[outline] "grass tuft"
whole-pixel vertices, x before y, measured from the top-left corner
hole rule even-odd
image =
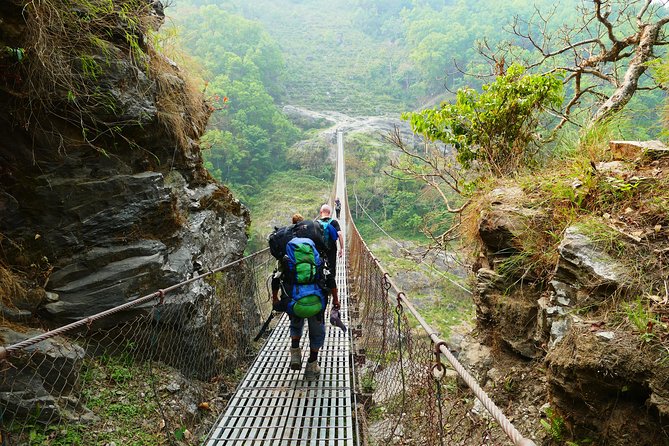
[[[0,263],[0,302],[7,307],[14,307],[14,302],[18,300],[23,300],[26,296],[26,291],[18,277]]]

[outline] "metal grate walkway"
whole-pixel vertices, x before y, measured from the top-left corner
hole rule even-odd
[[[206,446],[274,445],[281,446],[307,445],[312,446],[356,445],[357,438],[353,415],[354,399],[351,376],[349,331],[345,335],[340,329],[329,324],[329,307],[326,316],[326,341],[318,357],[322,371],[318,380],[308,382],[303,378],[309,349],[308,345],[307,324],[302,339],[303,366],[301,371],[289,370],[290,352],[289,321],[287,315],[283,315],[231,400],[226,410],[212,430]],[[346,277],[346,254],[338,259],[336,278],[340,300],[342,321],[349,327],[348,308],[348,291]],[[338,151],[337,195],[344,198],[343,149],[342,136],[339,132]],[[342,210],[341,228],[346,241],[345,209]]]

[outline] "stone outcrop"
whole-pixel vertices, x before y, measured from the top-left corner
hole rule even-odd
[[[533,279],[531,276],[521,278],[505,277],[494,270],[495,267],[519,252],[520,246],[516,239],[521,236],[534,219],[542,218],[541,210],[525,208],[521,205],[525,194],[518,188],[492,190],[488,198],[490,205],[481,214],[478,227],[478,233],[485,247],[484,264],[477,272],[477,292],[474,298],[477,309],[477,318],[488,342],[505,346],[523,357],[536,358],[542,355],[541,340],[536,331],[537,308],[536,304],[540,291],[529,286],[520,293],[509,295],[522,284],[531,284]]]
[[[483,242],[489,250],[490,255],[507,257],[518,251],[518,247],[514,240],[526,230],[532,219],[540,215],[538,210],[526,208],[519,205],[525,195],[520,188],[509,188],[507,189],[496,189],[490,192],[489,197],[490,207],[483,214],[480,219],[478,232]]]
[[[634,271],[621,259],[612,257],[586,228],[574,224],[566,229],[557,248],[555,270],[545,277],[534,277],[525,270],[516,270],[504,267],[514,255],[522,255],[522,240],[532,229],[532,222],[541,221],[545,212],[533,205],[519,188],[497,189],[488,195],[478,225],[483,251],[478,267],[475,300],[477,307],[477,321],[485,342],[520,359],[519,368],[528,360],[543,361],[547,373],[535,382],[542,382],[549,400],[532,404],[548,403],[565,422],[573,439],[591,438],[609,445],[657,444],[658,439],[667,439],[669,380],[667,368],[657,364],[658,351],[634,334],[608,323],[599,309],[616,308],[615,301],[625,296],[639,296],[638,280],[633,277]],[[486,377],[494,381],[495,364]],[[543,373],[527,367],[528,373]]]
[[[68,94],[55,74],[40,72],[39,46],[30,36],[36,19],[21,1],[11,0],[0,4],[0,48],[17,49],[0,54],[0,257],[0,265],[11,266],[36,298],[3,300],[3,313],[22,320],[40,317],[49,325],[60,325],[109,309],[239,258],[246,247],[249,213],[226,187],[216,183],[205,170],[197,140],[204,130],[209,111],[207,105],[175,64],[151,48],[143,27],[127,24],[123,15],[110,22],[109,33],[100,36],[104,50],[91,56],[99,69],[92,75],[75,64],[65,68],[86,85]],[[194,353],[201,348],[187,336],[199,331],[212,300],[213,288],[205,282],[184,287],[169,296],[170,311],[179,313],[180,340]],[[160,2],[146,0],[152,7],[139,10],[148,15],[136,22],[158,27],[163,16]],[[31,5],[36,8],[67,8],[52,12],[53,18],[83,16],[66,4],[48,2]],[[31,100],[37,80],[46,83],[48,96],[39,101]],[[51,57],[71,48],[53,40]],[[117,314],[101,323],[109,326],[126,319],[129,315]]]
[[[560,255],[555,276],[557,280],[564,282],[575,284],[587,289],[589,297],[599,289],[607,291],[607,296],[612,290],[616,290],[626,287],[629,280],[629,275],[626,267],[604,252],[601,248],[597,247],[591,238],[576,227],[567,227],[558,249]]]

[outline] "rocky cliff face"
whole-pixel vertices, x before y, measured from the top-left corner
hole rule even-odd
[[[533,201],[519,186],[493,190],[486,198],[477,224],[482,250],[477,267],[477,320],[486,344],[498,353],[499,365],[479,364],[479,376],[491,392],[501,392],[499,403],[517,409],[524,406],[527,411],[522,419],[514,412],[516,421],[535,420],[523,427],[546,444],[561,444],[569,438],[578,444],[625,445],[654,445],[669,442],[669,371],[667,367],[666,340],[666,299],[651,295],[652,285],[666,283],[666,251],[669,240],[666,226],[657,224],[641,238],[621,230],[594,231],[584,223],[575,222],[562,233],[557,251],[540,253],[553,260],[554,269],[539,273],[531,263],[520,261],[538,253],[525,253],[519,240],[534,236],[532,231],[551,218],[551,210],[540,201]],[[522,380],[526,390],[506,393],[502,389],[518,385]],[[608,244],[629,255],[613,255],[604,240],[609,238]],[[554,430],[545,430],[537,422],[541,416]],[[653,167],[667,172],[666,159]],[[635,311],[644,326],[635,326]],[[649,253],[647,265],[643,263],[643,252]],[[514,370],[513,374],[498,373],[501,369]]]
[[[204,130],[209,113],[208,106],[177,65],[153,49],[150,36],[162,23],[162,5],[158,1],[140,0],[116,2],[27,2],[10,0],[0,4],[0,259],[5,281],[14,281],[17,292],[2,297],[3,317],[20,322],[38,316],[58,325],[102,311],[188,278],[203,268],[213,268],[238,258],[245,248],[249,214],[225,187],[214,182],[203,167],[197,139]],[[211,294],[205,283],[178,292],[173,301],[192,304],[204,302]],[[197,315],[192,314],[184,325],[197,324]]]

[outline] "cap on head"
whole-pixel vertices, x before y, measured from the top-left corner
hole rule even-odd
[[[327,204],[323,204],[320,209],[320,213],[322,214],[329,215],[332,213],[332,208]]]

